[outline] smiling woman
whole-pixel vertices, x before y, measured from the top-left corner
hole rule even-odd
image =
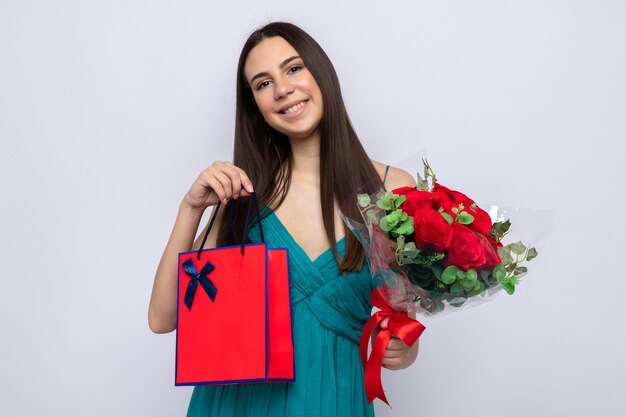
[[[281,37],[275,36],[261,41],[249,54],[244,69],[245,76],[249,81],[258,108],[267,124],[291,138],[303,141],[306,140],[319,142],[319,125],[323,112],[323,101],[320,89],[311,73],[305,65],[303,60],[292,46]],[[285,56],[289,57],[283,60]]]
[[[336,73],[327,55],[311,36],[293,24],[273,22],[253,32],[244,45],[238,64],[236,120],[233,162],[215,162],[201,173],[182,200],[177,220],[155,276],[148,317],[150,328],[158,334],[176,329],[177,253],[199,248],[200,238],[193,242],[203,212],[220,201],[226,207],[218,213],[205,247],[232,245],[241,241],[250,193],[255,191],[263,208],[261,219],[265,240],[269,247],[288,247],[291,289],[296,382],[221,386],[195,386],[187,416],[371,416],[375,413],[365,396],[358,344],[361,330],[371,314],[370,293],[374,287],[363,248],[341,219],[340,213],[357,218],[356,193],[375,191],[385,184],[391,188],[415,184],[413,178],[402,170],[387,167],[369,158],[355,133],[346,111]],[[392,369],[406,368],[416,359],[418,344],[410,348],[399,339],[392,339],[384,354],[383,366]],[[252,226],[248,239],[253,242],[262,241],[257,222]],[[226,215],[233,223],[223,221]]]

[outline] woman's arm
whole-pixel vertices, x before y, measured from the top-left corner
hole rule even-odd
[[[390,167],[385,180],[385,189],[389,191],[405,186],[417,187],[417,184],[413,176],[404,170],[396,167],[390,166]],[[371,159],[371,161],[379,175],[381,179],[385,178],[385,173],[387,165],[377,161]]]
[[[180,205],[175,224],[157,269],[154,280],[148,313],[148,322],[150,330],[156,333],[167,333],[176,329],[176,317],[178,266],[178,253],[198,249],[206,231],[207,225],[194,242],[194,237],[197,231],[204,209],[193,208],[183,200]],[[204,248],[215,247],[217,232],[220,226],[222,209],[219,211]]]
[[[173,331],[176,327],[176,318],[178,266],[178,253],[198,249],[205,234],[207,225],[194,243],[193,241],[203,214],[207,207],[214,206],[219,202],[226,204],[231,198],[235,199],[239,196],[249,196],[253,191],[252,183],[244,171],[231,163],[216,161],[199,175],[181,202],[175,224],[157,269],[154,281],[148,312],[148,320],[149,328],[155,333],[165,333]],[[217,235],[222,219],[223,210],[219,210],[210,233],[205,244],[205,248],[211,248],[216,246]]]

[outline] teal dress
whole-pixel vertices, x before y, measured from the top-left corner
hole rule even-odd
[[[220,386],[195,386],[186,416],[193,417],[219,416],[227,417],[374,417],[374,407],[367,402],[363,380],[363,368],[360,360],[359,341],[361,331],[371,314],[370,294],[374,287],[367,261],[361,271],[354,271],[344,275],[338,272],[338,265],[330,248],[314,260],[310,259],[289,233],[273,211],[266,207],[271,212],[262,221],[265,240],[270,248],[288,248],[294,344],[295,382]],[[261,242],[259,231],[256,225],[250,232],[250,241]],[[336,244],[341,257],[345,254],[345,237]]]

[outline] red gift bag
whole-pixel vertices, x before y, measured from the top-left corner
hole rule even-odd
[[[216,207],[199,250],[179,254],[175,385],[217,385],[272,382],[286,382],[295,380],[287,249],[269,249],[265,243],[244,244],[248,233],[250,208],[257,196],[253,193],[249,202],[243,241],[241,245],[202,250],[220,205]],[[260,223],[261,240],[265,241]],[[257,202],[257,218],[260,219]]]

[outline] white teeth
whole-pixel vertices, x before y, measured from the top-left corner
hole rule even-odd
[[[301,108],[305,103],[306,102],[301,102],[285,110],[284,111],[283,113],[286,114],[288,114]]]

